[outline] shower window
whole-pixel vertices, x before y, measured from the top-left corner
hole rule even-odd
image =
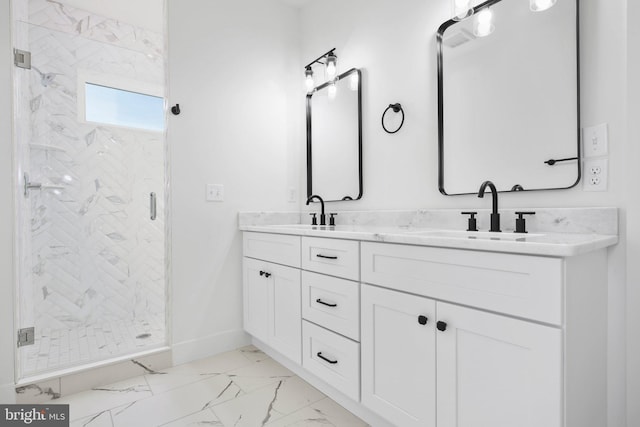
[[[160,97],[85,82],[85,121],[157,131],[164,131],[164,100]]]

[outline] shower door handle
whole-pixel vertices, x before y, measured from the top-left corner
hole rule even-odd
[[[151,192],[150,195],[150,217],[151,221],[156,220],[157,214],[156,196],[155,192]]]
[[[28,198],[29,192],[29,190],[34,189],[41,189],[43,184],[39,183],[29,181],[29,177],[28,173],[24,173],[23,177],[24,181],[24,196]]]

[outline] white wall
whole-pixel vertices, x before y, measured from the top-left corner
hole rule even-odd
[[[170,105],[180,103],[182,115],[169,117],[169,142],[171,151],[172,237],[172,293],[174,361],[181,362],[236,345],[246,338],[242,330],[241,278],[241,235],[237,230],[237,214],[239,210],[295,210],[299,205],[286,203],[286,188],[298,186],[299,137],[303,108],[296,100],[303,99],[298,71],[299,57],[297,15],[295,9],[270,0],[170,0],[169,5],[169,47]],[[221,203],[205,202],[206,183],[225,185],[225,201]]]
[[[488,201],[471,196],[444,197],[437,192],[437,96],[435,36],[438,26],[450,16],[450,2],[446,0],[405,0],[398,2],[379,0],[325,0],[312,2],[302,9],[302,60],[299,72],[301,81],[304,64],[331,48],[336,47],[341,72],[354,66],[363,68],[364,196],[361,201],[330,204],[329,210],[452,208],[488,207]],[[609,378],[609,427],[623,427],[625,415],[625,228],[627,187],[626,94],[626,0],[580,0],[582,30],[581,35],[582,125],[610,123],[610,164],[609,191],[604,193],[587,193],[578,188],[562,191],[549,191],[501,195],[501,207],[515,207],[616,206],[621,208],[621,243],[610,251],[609,296],[608,306],[593,321],[609,321]],[[407,115],[403,129],[395,135],[387,135],[380,126],[380,117],[387,104],[401,102]]]
[[[640,425],[640,358],[640,265],[637,261],[640,257],[640,194],[637,187],[640,182],[640,170],[637,163],[640,158],[640,131],[637,127],[637,119],[640,115],[640,58],[640,28],[637,23],[640,18],[640,1],[628,1],[628,17],[627,25],[629,37],[627,46],[629,83],[628,92],[629,137],[628,164],[629,172],[627,184],[628,188],[628,214],[629,218],[627,239],[627,258],[636,262],[629,262],[627,266],[627,421],[629,427]]]
[[[14,370],[13,359],[15,342],[13,324],[14,281],[13,274],[13,167],[12,163],[13,155],[12,143],[11,70],[12,64],[10,10],[9,1],[0,2],[0,73],[0,184],[0,258],[0,326],[0,391],[0,403],[6,403],[13,402],[14,396],[13,392]]]

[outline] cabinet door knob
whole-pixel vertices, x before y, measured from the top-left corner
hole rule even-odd
[[[261,276],[262,276],[266,273],[264,271],[260,271],[259,274]]]
[[[440,331],[445,331],[447,328],[447,323],[442,321],[438,321],[436,325],[437,329]]]
[[[271,276],[271,273],[265,272],[264,271],[264,275],[267,279],[268,278]]]
[[[339,362],[336,360],[331,360],[323,356],[321,352],[318,352],[316,356],[330,364],[336,364]]]
[[[428,318],[425,316],[422,315],[418,316],[418,323],[421,325],[426,325],[428,321]]]

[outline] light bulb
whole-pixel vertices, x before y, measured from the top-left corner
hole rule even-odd
[[[307,90],[309,93],[313,91],[315,83],[314,84],[313,73],[311,67],[307,67],[305,70],[305,83]]]
[[[453,0],[453,20],[463,20],[469,16],[473,13],[473,9],[471,6],[471,0]]]
[[[357,72],[355,73],[353,73],[350,78],[350,86],[349,84],[350,90],[354,91],[358,90],[359,84],[359,77]]]
[[[557,0],[530,0],[530,9],[535,12],[545,11],[546,10],[554,6]]]
[[[329,79],[333,79],[336,76],[337,72],[337,58],[333,53],[329,53],[326,60],[326,72]]]
[[[331,100],[335,99],[337,92],[337,88],[335,84],[335,81],[334,81],[330,83],[328,87],[328,98]]]
[[[478,14],[475,20],[474,29],[474,34],[478,37],[484,37],[490,35],[494,31],[495,27],[493,23],[493,13],[489,8],[485,8]]]

